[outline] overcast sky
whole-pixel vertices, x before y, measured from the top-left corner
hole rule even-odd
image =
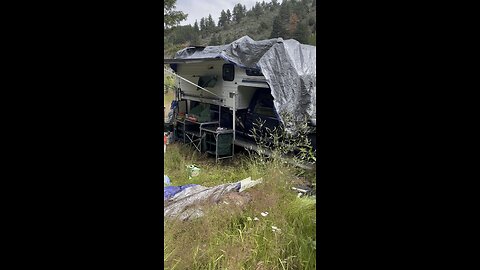
[[[177,0],[176,5],[176,10],[182,11],[188,15],[186,21],[182,21],[180,25],[194,24],[195,20],[197,20],[199,24],[201,17],[208,17],[209,13],[217,25],[222,9],[226,11],[228,8],[232,12],[234,7],[238,2],[246,6],[247,10],[251,9],[251,7],[255,5],[256,2],[262,2],[262,0]],[[265,0],[266,4],[272,1],[270,0]]]

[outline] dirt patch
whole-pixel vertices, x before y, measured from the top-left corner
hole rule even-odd
[[[237,206],[241,208],[244,208],[252,199],[250,194],[245,192],[243,193],[235,193],[231,192],[233,193],[228,193],[223,196],[220,200],[220,204],[224,204],[228,205]]]

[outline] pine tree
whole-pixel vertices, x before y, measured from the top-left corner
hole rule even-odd
[[[219,44],[217,44],[218,42],[216,35],[212,35],[209,45],[214,46]]]
[[[214,30],[215,26],[215,22],[214,22],[212,17],[210,13],[206,22],[206,27],[208,32],[212,32]]]
[[[274,38],[281,37],[281,32],[284,32],[279,28],[281,28],[280,17],[281,16],[276,16],[274,19],[272,26],[272,31],[270,37],[270,38]]]
[[[223,40],[221,34],[218,34],[217,39],[217,45],[223,45]]]
[[[229,9],[228,8],[226,13],[227,19],[227,23],[230,23],[232,18],[232,15]]]
[[[200,31],[197,21],[196,19],[193,27],[195,32],[198,34]]]
[[[199,33],[195,33],[193,36],[191,43],[191,45],[200,45],[200,35]]]
[[[228,36],[227,36],[224,43],[227,44],[229,44],[233,42],[234,41],[232,37]]]
[[[227,15],[225,11],[223,9],[221,12],[220,18],[219,16],[218,26],[221,27],[225,26],[227,22]]]
[[[299,23],[295,32],[293,36],[293,38],[301,43],[305,44],[308,42],[309,34],[308,28],[306,24],[302,22],[303,23]]]
[[[242,9],[240,4],[238,4],[234,6],[233,11],[232,18],[234,22],[238,24],[240,22],[241,18]]]
[[[285,1],[281,4],[279,14],[274,18],[272,31],[270,37],[270,38],[274,38],[281,37],[284,39],[286,39],[290,37],[290,35],[288,31],[288,27],[290,22],[291,12],[289,2]]]
[[[259,34],[263,32],[267,29],[268,29],[268,24],[264,21],[262,21],[257,29],[257,34]]]
[[[256,2],[255,6],[252,9],[254,16],[258,18],[261,14],[262,16],[263,11],[262,13],[262,7],[261,9],[260,3]]]
[[[200,41],[200,30],[198,24],[196,19],[193,28],[193,36],[191,44],[194,45],[199,45]]]
[[[203,32],[207,31],[206,30],[205,18],[202,17],[200,21],[200,30]]]

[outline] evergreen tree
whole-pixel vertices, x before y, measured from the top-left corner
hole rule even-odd
[[[223,45],[223,40],[221,34],[218,34],[217,39],[217,45]]]
[[[228,8],[226,13],[227,19],[227,23],[230,23],[232,18],[232,15],[229,9]]]
[[[233,20],[235,23],[239,23],[242,19],[243,18],[245,17],[247,12],[246,7],[245,5],[242,6],[239,2],[238,4],[234,6],[233,13]]]
[[[193,36],[192,40],[190,45],[200,45],[200,35],[199,33],[195,33]]]
[[[214,22],[212,17],[210,13],[206,22],[206,27],[208,32],[212,32],[214,30],[215,26],[215,22]]]
[[[214,46],[219,44],[217,44],[218,42],[216,35],[212,35],[209,45]]]
[[[229,44],[233,42],[234,40],[232,37],[228,36],[227,36],[224,43],[227,44]]]
[[[227,15],[225,11],[223,9],[221,12],[220,18],[219,16],[218,26],[221,27],[225,26],[227,22]]]
[[[200,30],[203,32],[207,31],[206,30],[205,18],[202,17],[200,21]]]
[[[200,31],[197,21],[196,19],[193,27],[195,32],[198,34]]]
[[[299,23],[295,32],[293,36],[293,38],[301,43],[305,44],[308,42],[309,34],[308,28],[306,24],[302,22],[303,23]]]
[[[259,30],[263,31],[267,29],[269,27],[267,23],[264,21],[263,21],[260,23]]]
[[[275,17],[273,22],[273,26],[270,38],[274,38],[281,37],[284,39],[286,39],[290,37],[290,35],[288,31],[289,28],[291,12],[290,7],[288,1],[285,1],[281,4],[279,14]]]
[[[193,28],[193,36],[191,44],[194,45],[199,45],[200,41],[200,30],[198,24],[196,19]]]
[[[281,37],[281,33],[283,32],[285,32],[280,29],[281,27],[280,20],[280,16],[276,16],[274,19],[272,26],[272,31],[270,37],[270,38],[274,38]]]
[[[268,26],[263,20],[259,25],[257,29],[257,32],[255,33],[259,34],[265,31],[268,27]]]
[[[262,9],[260,5],[260,3],[256,2],[255,6],[253,8],[252,6],[253,15],[258,18],[261,14],[262,16]]]
[[[240,22],[242,13],[242,8],[240,4],[238,4],[234,6],[233,11],[232,18],[234,22],[238,24]]]
[[[292,2],[292,12],[296,13],[299,17],[301,17],[305,14],[308,13],[309,8],[308,5],[307,0],[301,0],[303,1]]]

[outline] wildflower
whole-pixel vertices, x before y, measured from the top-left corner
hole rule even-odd
[[[263,212],[260,214],[264,217],[268,216],[269,213],[267,212]]]
[[[247,217],[248,222],[249,221],[252,221],[252,218],[251,217]]]

